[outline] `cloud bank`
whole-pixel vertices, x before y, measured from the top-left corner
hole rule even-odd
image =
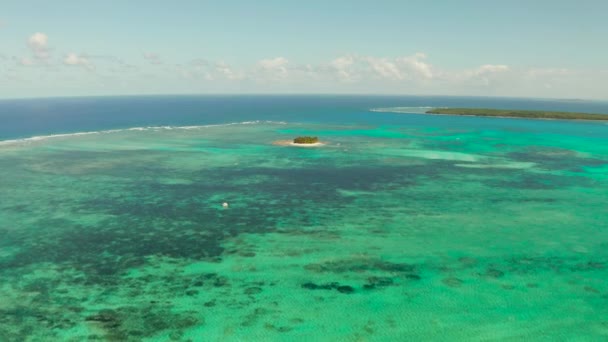
[[[70,54],[66,55],[63,61],[64,64],[70,66],[79,66],[83,67],[88,70],[90,70],[94,69],[93,65],[91,63],[87,58],[86,56],[75,54],[77,53],[68,53]]]
[[[50,56],[50,52],[48,46],[48,36],[43,33],[37,32],[30,36],[27,42],[30,49],[35,57],[41,60],[47,60]]]
[[[49,35],[38,31],[26,38],[27,55],[4,55],[0,60],[0,66],[6,65],[4,73],[0,67],[0,86],[11,84],[18,80],[25,88],[29,82],[44,90],[60,91],[64,79],[83,89],[91,89],[91,93],[116,89],[117,84],[133,93],[177,93],[218,92],[241,93],[341,93],[465,95],[586,98],[607,98],[602,89],[593,85],[601,85],[608,74],[608,70],[576,70],[565,68],[535,66],[527,67],[514,67],[500,61],[457,69],[443,67],[432,62],[433,57],[421,52],[390,57],[386,56],[362,55],[354,53],[339,55],[328,60],[312,63],[282,56],[273,56],[236,65],[225,60],[212,60],[199,56],[186,60],[171,60],[151,50],[137,56],[123,57],[109,55],[100,50],[92,53],[77,53],[57,47],[51,48]]]

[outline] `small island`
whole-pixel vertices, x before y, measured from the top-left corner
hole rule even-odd
[[[471,116],[500,117],[518,118],[541,119],[577,120],[585,120],[604,121],[608,120],[608,114],[598,114],[569,112],[549,111],[531,110],[513,110],[497,109],[475,108],[435,108],[424,112],[430,114],[456,115]]]
[[[300,136],[293,139],[293,143],[298,144],[314,144],[319,143],[319,141],[318,137],[314,136]]]
[[[309,147],[317,147],[325,145],[324,143],[320,141],[318,137],[314,136],[299,136],[291,140],[282,140],[274,141],[273,144],[280,146],[288,146]]]

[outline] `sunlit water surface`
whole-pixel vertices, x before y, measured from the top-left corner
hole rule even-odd
[[[310,120],[259,114],[260,120],[223,120],[234,124],[176,125],[129,129],[103,126],[103,132],[0,142],[0,341],[97,341],[280,340],[359,341],[422,340],[468,341],[495,340],[596,341],[608,340],[608,124],[597,123],[454,117],[369,112],[369,105],[350,120]],[[327,145],[315,148],[277,146],[272,143],[300,135],[318,135]]]

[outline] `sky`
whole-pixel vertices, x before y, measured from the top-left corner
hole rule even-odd
[[[608,100],[608,0],[503,0],[365,1],[361,0],[257,1],[152,1],[2,0],[0,14],[0,98],[107,95],[256,93],[263,94],[385,94],[501,96]]]

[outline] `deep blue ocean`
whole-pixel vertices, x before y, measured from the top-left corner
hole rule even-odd
[[[202,125],[261,120],[313,123],[359,124],[364,123],[379,125],[428,125],[440,127],[448,127],[455,123],[469,122],[477,127],[496,124],[497,120],[490,120],[486,118],[440,117],[425,115],[407,115],[391,113],[372,113],[369,109],[379,107],[468,107],[568,111],[598,113],[608,113],[608,102],[597,101],[470,97],[423,96],[338,96],[320,95],[274,96],[217,95],[213,96],[145,96],[57,98],[0,100],[0,140],[19,139],[35,136],[149,126],[175,126]],[[556,121],[542,124],[542,130],[560,130],[566,126],[572,134],[572,125],[581,125],[581,134],[603,134],[603,130],[588,129],[602,125]],[[501,119],[500,124],[534,127],[534,120],[516,119]]]

